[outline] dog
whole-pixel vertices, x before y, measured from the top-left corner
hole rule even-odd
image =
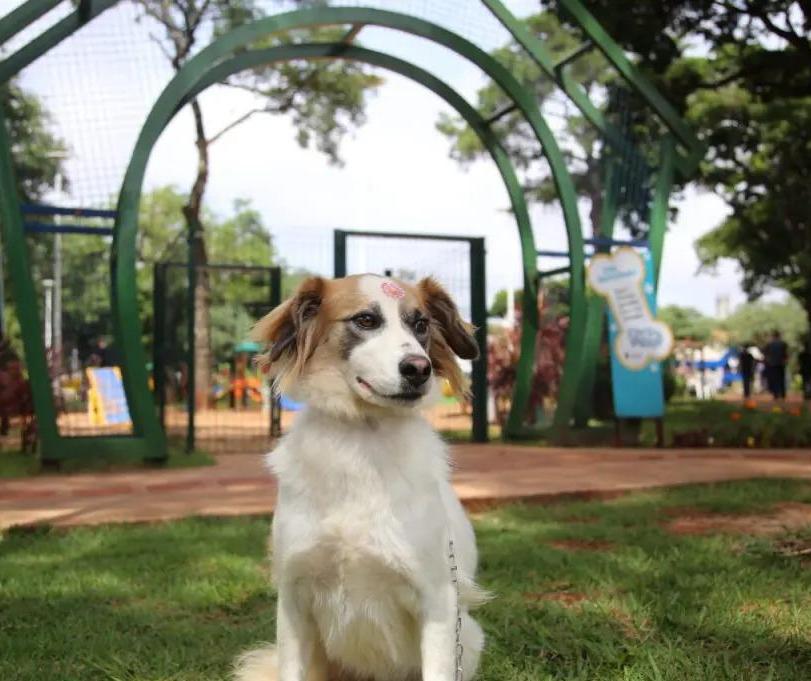
[[[463,321],[449,294],[429,277],[414,285],[370,274],[329,280],[315,276],[304,281],[292,298],[258,322],[252,336],[270,348],[259,360],[279,389],[308,405],[267,460],[278,481],[278,501],[272,524],[271,554],[273,579],[278,591],[277,644],[243,654],[235,664],[235,680],[250,681],[468,681],[474,677],[484,642],[483,630],[468,612],[488,597],[475,583],[477,551],[473,529],[449,481],[449,461],[444,443],[419,412],[438,392],[437,378],[444,378],[459,395],[466,391],[466,380],[454,357],[473,359],[479,355],[472,327]]]

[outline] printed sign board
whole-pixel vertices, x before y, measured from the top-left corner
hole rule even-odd
[[[92,425],[129,425],[131,421],[121,375],[120,367],[92,367],[85,370],[90,384],[88,406],[90,421]]]
[[[641,254],[631,248],[623,247],[610,254],[595,254],[588,268],[588,283],[595,292],[605,298],[608,306],[609,339],[611,351],[614,406],[617,416],[650,418],[663,416],[664,398],[660,362],[670,354],[673,342],[671,330],[666,324],[655,319],[656,304],[652,265],[649,252]]]

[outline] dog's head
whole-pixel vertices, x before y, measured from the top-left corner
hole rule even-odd
[[[436,376],[447,379],[455,392],[461,395],[467,391],[466,381],[454,357],[473,359],[479,355],[471,326],[462,320],[456,306],[443,288],[431,278],[423,279],[415,286],[374,275],[358,275],[335,280],[313,277],[304,281],[292,297],[257,323],[253,332],[254,339],[267,344],[270,350],[258,360],[260,365],[269,370],[279,388],[315,406],[344,415],[360,415],[377,410],[404,410],[420,405],[431,392]]]

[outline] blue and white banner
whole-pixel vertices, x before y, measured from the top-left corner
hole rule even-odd
[[[655,319],[656,305],[652,262],[648,250],[641,254],[629,247],[623,247],[610,254],[595,254],[588,268],[588,283],[594,291],[605,298],[608,306],[609,341],[611,350],[612,384],[615,413],[619,417],[633,417],[650,418],[663,416],[664,410],[664,397],[660,362],[670,354],[673,342],[672,333],[666,324]]]

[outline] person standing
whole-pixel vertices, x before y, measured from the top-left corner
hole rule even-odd
[[[755,358],[750,351],[748,346],[745,345],[741,347],[739,358],[739,369],[741,374],[743,386],[744,398],[747,399],[751,397],[752,382],[754,377],[756,362]]]
[[[782,340],[780,332],[775,330],[772,335],[772,339],[766,346],[763,351],[768,383],[770,392],[776,400],[781,400],[785,398],[786,394],[786,367],[788,360],[788,348],[786,343]]]
[[[799,369],[802,381],[803,399],[807,400],[811,400],[811,340],[807,340],[798,356]]]

